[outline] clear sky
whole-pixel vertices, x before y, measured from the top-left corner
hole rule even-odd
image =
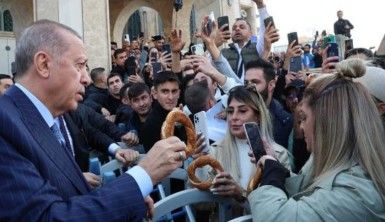
[[[334,34],[333,25],[337,19],[336,12],[341,9],[344,13],[344,18],[349,20],[355,27],[351,32],[354,43],[354,47],[366,47],[364,48],[374,47],[377,49],[385,33],[385,0],[321,0],[265,0],[268,11],[274,18],[275,23],[280,32],[281,37],[279,42],[273,46],[283,45],[287,45],[287,32],[297,31],[299,36],[314,36],[316,29],[320,32],[325,29],[329,33]]]

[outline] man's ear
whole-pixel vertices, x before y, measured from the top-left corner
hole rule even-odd
[[[157,100],[157,92],[155,88],[154,89],[154,85],[151,89],[151,94],[153,98]]]
[[[52,62],[53,61],[51,56],[47,53],[43,51],[40,51],[36,53],[34,57],[34,65],[38,74],[43,78],[48,78],[50,74],[50,65]]]
[[[126,105],[130,105],[129,106],[131,105],[129,98],[128,100],[128,97],[125,97],[122,99],[122,103]]]
[[[275,79],[271,80],[268,84],[268,92],[273,92],[276,86],[276,80]]]

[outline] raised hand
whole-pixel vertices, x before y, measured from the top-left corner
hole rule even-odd
[[[185,45],[185,41],[182,40],[182,30],[174,30],[171,32],[170,41],[171,49],[172,53],[180,53],[182,49],[183,49]]]
[[[328,50],[330,46],[329,45],[321,52],[323,59],[322,68],[322,72],[325,73],[332,73],[335,69],[336,64],[339,62],[339,56],[327,57],[327,50]]]
[[[204,43],[208,45],[208,44],[212,44],[216,42],[217,35],[218,31],[218,29],[216,21],[212,21],[211,25],[212,23],[211,33],[208,32],[208,28],[207,27],[209,24],[209,17],[207,16],[205,16],[202,21],[201,24],[201,32],[196,35],[196,36],[201,38]]]
[[[263,58],[267,59],[269,54],[271,50],[272,44],[278,41],[280,37],[279,36],[278,29],[276,29],[270,22],[268,26],[266,29],[264,36],[264,47]]]
[[[218,47],[220,46],[226,42],[231,38],[231,31],[229,29],[225,29],[229,27],[229,24],[224,24],[224,25],[220,27],[217,31],[215,41],[216,46]]]
[[[197,136],[196,144],[196,148],[194,154],[192,156],[193,159],[195,159],[202,155],[206,155],[208,150],[205,148],[210,144],[206,144],[206,138],[202,133],[198,133]]]
[[[216,175],[213,181],[213,185],[210,191],[217,195],[219,195],[231,197],[239,201],[245,200],[244,199],[243,194],[243,190],[240,186],[233,178],[229,173],[225,172],[221,172]]]
[[[101,184],[101,178],[98,176],[90,172],[84,172],[83,175],[85,178],[89,186],[93,189],[95,189],[95,188],[100,186]]]

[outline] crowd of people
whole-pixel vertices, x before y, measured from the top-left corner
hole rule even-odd
[[[25,30],[18,40],[15,59],[16,69],[13,77],[0,74],[0,172],[1,178],[0,221],[50,221],[54,220],[83,221],[140,221],[151,218],[154,213],[153,187],[182,165],[187,158],[194,159],[201,155],[208,155],[220,162],[225,171],[214,175],[210,169],[203,169],[204,176],[214,179],[210,191],[217,195],[231,197],[234,201],[229,219],[251,213],[254,221],[385,221],[385,171],[382,164],[385,160],[384,128],[385,124],[385,63],[382,57],[368,49],[360,48],[347,49],[343,56],[328,56],[331,45],[325,43],[326,32],[319,39],[317,34],[312,44],[289,41],[286,53],[272,53],[272,44],[281,38],[277,27],[271,23],[259,27],[257,42],[251,42],[251,26],[243,17],[221,27],[207,16],[202,19],[201,28],[196,34],[205,47],[204,55],[190,49],[187,53],[182,53],[186,43],[180,30],[172,30],[169,37],[153,36],[150,46],[140,37],[124,43],[121,49],[111,41],[112,70],[96,67],[89,70],[84,45],[79,35],[67,26],[47,20],[37,21]],[[176,125],[173,138],[161,139],[162,125],[170,111],[180,108],[192,121],[196,113],[220,106],[222,110],[215,115],[227,126],[221,138],[207,138],[198,131],[195,153],[189,158],[185,152],[187,135],[182,125]],[[90,153],[96,150],[102,162],[114,158],[130,168],[111,183],[101,186],[101,176],[89,172]],[[258,123],[266,154],[257,160],[250,148],[243,125],[248,122]],[[351,38],[350,31],[354,26],[338,11],[338,21],[334,24],[335,34]],[[248,193],[247,188],[258,167],[263,169],[261,183]],[[257,5],[261,25],[269,15],[263,0],[253,0]],[[302,70],[292,71],[294,57],[300,57]],[[200,221],[214,219],[204,214],[198,205],[196,211]],[[176,183],[173,188],[177,191],[184,188]],[[139,153],[146,154],[139,162]],[[119,141],[132,148],[124,148]]]

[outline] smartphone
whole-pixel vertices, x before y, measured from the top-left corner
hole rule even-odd
[[[257,123],[253,122],[247,122],[249,123],[244,123],[243,125],[248,142],[251,149],[255,157],[257,162],[263,155],[266,155],[266,151],[265,151],[260,133],[259,126]]]
[[[265,28],[267,28],[270,22],[272,26],[275,26],[274,21],[272,16],[267,17],[265,20],[264,18],[264,22]]]
[[[327,51],[327,57],[339,56],[338,45],[337,43],[329,43],[329,47]]]
[[[298,40],[298,36],[297,32],[290,32],[292,33],[288,33],[288,43],[291,44],[294,40],[295,42],[293,46],[295,46],[299,44]]]
[[[212,31],[213,23],[215,20],[214,13],[212,10],[209,15],[209,16],[207,24],[207,34],[210,35]]]
[[[152,62],[157,62],[157,58],[158,54],[157,52],[151,52],[150,54],[149,61]]]
[[[162,49],[163,52],[167,52],[167,54],[170,54],[171,52],[171,48],[170,44],[163,44]]]
[[[205,139],[206,147],[201,151],[205,152],[208,152],[209,150],[209,145],[208,130],[206,112],[204,111],[203,111],[196,113],[194,116],[194,124],[196,133],[202,133],[205,137],[206,141]]]
[[[154,79],[156,75],[160,72],[161,72],[162,68],[161,63],[159,62],[154,62],[152,63],[153,73],[153,74]]]
[[[294,72],[297,73],[302,70],[302,60],[301,56],[296,56],[298,57],[294,57],[290,58],[290,62],[289,69],[290,72]]]
[[[194,53],[192,54],[199,55],[203,56],[204,54],[204,48],[203,44],[196,44],[191,46],[191,51]]]
[[[130,42],[130,39],[129,34],[125,34],[124,37],[124,41],[129,42]]]
[[[347,52],[352,49],[354,48],[353,43],[353,39],[349,39],[345,40],[345,52]]]
[[[227,26],[222,30],[226,31],[229,31],[229,18],[228,16],[220,16],[222,17],[218,17],[217,20],[218,24],[218,28],[220,28],[224,25],[227,24],[228,26]]]

